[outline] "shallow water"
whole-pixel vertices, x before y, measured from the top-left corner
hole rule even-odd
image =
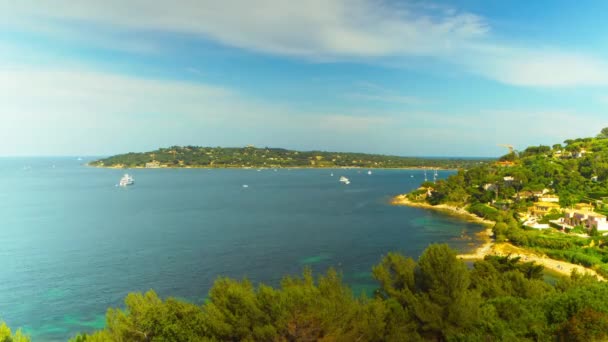
[[[329,267],[336,267],[356,292],[370,292],[375,286],[370,274],[371,267],[388,251],[398,251],[416,258],[429,243],[446,242],[463,252],[472,248],[470,240],[461,239],[461,235],[474,236],[482,227],[446,215],[417,208],[388,206],[390,196],[414,189],[423,179],[423,172],[418,170],[376,170],[370,176],[363,170],[280,169],[276,171],[183,169],[175,170],[131,170],[137,185],[125,189],[114,186],[125,171],[84,167],[76,158],[16,159],[0,159],[0,240],[2,244],[0,251],[0,317],[12,327],[22,327],[37,341],[65,340],[79,331],[89,331],[103,326],[107,307],[120,306],[127,292],[154,289],[162,296],[173,296],[202,303],[214,279],[222,275],[276,285],[283,274],[300,274],[304,267],[310,267],[316,272],[323,272]],[[351,184],[346,186],[337,181],[342,174],[350,178]],[[451,172],[440,170],[440,178]]]

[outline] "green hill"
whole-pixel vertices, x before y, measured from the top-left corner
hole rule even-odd
[[[91,166],[106,167],[212,167],[218,168],[253,167],[313,167],[324,168],[347,167],[380,168],[396,168],[423,167],[449,169],[468,168],[490,162],[492,159],[466,158],[439,158],[405,157],[358,153],[315,151],[297,151],[278,148],[258,148],[251,146],[239,148],[205,147],[187,146],[183,147],[175,146],[168,148],[162,148],[149,152],[121,154],[92,162]]]
[[[533,250],[553,258],[563,260],[593,268],[604,276],[608,276],[608,227],[602,223],[608,213],[608,129],[604,129],[598,137],[573,139],[551,146],[534,146],[507,154],[494,163],[488,163],[466,170],[462,170],[446,179],[432,183],[428,182],[408,195],[409,200],[426,202],[432,205],[445,204],[462,207],[479,216],[497,222],[493,229],[497,241],[507,241]],[[569,215],[579,215],[583,217],[593,217],[593,220],[568,220]]]

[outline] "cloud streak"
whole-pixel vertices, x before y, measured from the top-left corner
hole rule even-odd
[[[369,129],[380,130],[386,125],[388,119],[371,116],[354,117],[338,113],[306,113],[287,107],[251,98],[227,88],[181,81],[157,80],[91,71],[84,69],[67,69],[47,70],[15,66],[8,68],[0,68],[0,136],[12,143],[0,145],[0,155],[51,155],[61,150],[63,154],[81,155],[90,154],[108,154],[182,144],[206,145],[258,145],[293,146],[322,148],[321,141],[332,142],[334,147],[346,146],[353,136]]]
[[[214,1],[210,0],[148,1],[140,0],[122,1],[118,0],[92,1],[49,0],[45,1],[23,0],[16,2],[0,2],[0,18],[5,26],[20,27],[83,41],[84,37],[106,47],[113,40],[119,49],[129,48],[144,52],[162,48],[162,42],[150,42],[148,37],[137,41],[137,32],[153,33],[158,32],[183,34],[219,42],[226,45],[258,52],[314,61],[358,61],[382,63],[384,58],[400,58],[400,65],[415,65],[417,58],[428,57],[439,63],[503,83],[518,86],[541,87],[601,86],[608,84],[608,63],[597,56],[569,53],[567,48],[552,47],[524,46],[496,39],[488,22],[480,16],[451,8],[413,2],[390,2],[382,0],[314,0],[296,3],[277,0],[262,0],[254,2],[243,0]],[[130,33],[126,42],[116,38],[121,32]]]

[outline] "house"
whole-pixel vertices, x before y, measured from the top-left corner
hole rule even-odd
[[[586,203],[578,203],[574,205],[574,209],[582,211],[593,211],[594,209],[593,205]]]
[[[483,189],[486,191],[495,191],[497,190],[497,186],[495,184],[491,183],[487,183],[483,185]]]
[[[606,216],[592,211],[582,210],[566,210],[564,217],[563,222],[564,223],[571,226],[582,226],[589,230],[595,228],[599,231],[608,231],[608,222]]]
[[[544,189],[535,191],[533,191],[534,196],[539,197],[544,195],[552,191],[551,190],[546,188],[545,188]]]
[[[533,193],[530,191],[523,191],[519,192],[514,195],[513,194],[513,198],[522,199],[527,199],[533,197]]]
[[[515,165],[515,163],[511,161],[500,161],[496,162],[496,165],[502,167],[511,167]]]
[[[561,211],[561,207],[558,203],[550,202],[535,202],[531,208],[529,210],[530,214],[534,216],[540,217],[544,216],[552,211],[552,210]]]
[[[584,149],[580,149],[582,150],[573,153],[573,157],[576,158],[581,158],[588,152]]]
[[[508,210],[513,202],[514,201],[508,200],[502,200],[500,201],[494,201],[492,202],[492,206],[500,210]]]
[[[554,203],[558,203],[559,201],[559,196],[551,194],[546,194],[539,197],[538,196],[538,201],[541,202],[545,202],[550,203],[548,202]]]
[[[145,168],[160,168],[160,162],[153,160],[155,161],[145,163]]]

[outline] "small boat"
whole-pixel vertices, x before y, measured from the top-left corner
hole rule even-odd
[[[367,174],[370,175],[372,175],[372,171],[370,170],[368,170]]]
[[[120,180],[118,185],[122,187],[131,186],[129,185],[134,185],[134,178],[128,174],[125,174]]]
[[[243,184],[242,186],[243,188],[247,188],[250,187],[246,184]]]
[[[332,177],[335,175],[332,173],[329,175]]]
[[[339,180],[341,182],[348,185],[349,183],[350,185],[350,180],[347,178],[343,176],[341,176]]]

